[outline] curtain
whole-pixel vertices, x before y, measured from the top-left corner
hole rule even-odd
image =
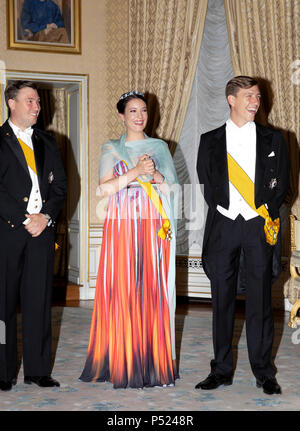
[[[290,207],[295,201],[298,193],[299,152],[298,146],[300,135],[300,87],[299,76],[300,40],[298,32],[300,25],[300,2],[288,0],[225,0],[225,7],[227,18],[233,65],[235,75],[242,74],[259,77],[264,99],[269,101],[263,106],[260,122],[267,122],[282,130],[285,136],[289,151],[291,163],[290,189],[287,201]]]
[[[52,135],[55,139],[58,147],[65,170],[67,165],[67,149],[68,145],[67,130],[67,109],[64,89],[39,89],[39,93],[41,98],[41,106],[42,128]],[[68,234],[67,211],[67,201],[65,199],[59,219],[57,222],[56,235],[56,242],[59,246],[55,253],[54,268],[54,276],[65,278],[68,270]]]
[[[285,216],[290,209],[300,219],[300,205],[298,195],[299,169],[300,108],[300,81],[299,77],[300,41],[299,35],[300,21],[300,2],[295,0],[225,0],[225,5],[233,65],[235,75],[244,74],[258,77],[260,81],[260,86],[263,91],[263,99],[269,100],[263,107],[261,118],[261,122],[269,123],[282,130],[287,143],[290,156],[291,167],[290,174],[290,189],[286,200],[287,204]],[[283,255],[290,256],[290,241],[289,229],[286,229],[283,239]],[[285,286],[285,296],[292,297],[288,282]]]
[[[129,81],[130,89],[148,92],[148,107],[150,115],[148,126],[146,132],[153,137],[160,137],[169,143],[171,152],[174,151],[180,135],[192,86],[201,41],[207,5],[207,0],[129,0]]]
[[[182,217],[178,222],[177,253],[184,255],[201,255],[206,215],[206,204],[198,180],[196,169],[196,162],[201,134],[220,126],[229,118],[230,112],[225,95],[225,85],[233,76],[233,72],[229,47],[225,14],[223,0],[209,0],[208,4],[202,41],[194,80],[185,120],[179,142],[174,154],[174,161],[178,176],[179,182],[184,188],[181,211]]]

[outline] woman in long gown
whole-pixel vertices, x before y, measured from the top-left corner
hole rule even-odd
[[[121,96],[117,108],[127,132],[118,140],[111,140],[103,145],[99,166],[100,188],[102,196],[109,196],[108,208],[104,228],[87,357],[84,370],[79,378],[83,381],[109,381],[113,383],[114,388],[139,388],[143,387],[173,385],[177,377],[175,351],[175,273],[176,219],[175,215],[177,179],[172,159],[167,145],[164,141],[147,137],[143,132],[148,119],[146,102],[143,93],[132,91]]]

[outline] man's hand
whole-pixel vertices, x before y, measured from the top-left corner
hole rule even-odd
[[[47,226],[49,221],[48,220],[45,216],[45,215],[40,213],[38,214],[26,214],[25,216],[30,219],[30,221],[26,226],[25,224],[25,228],[32,236],[33,237],[38,237],[44,230]]]

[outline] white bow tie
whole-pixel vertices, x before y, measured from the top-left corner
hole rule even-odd
[[[33,129],[30,127],[24,130],[24,131],[20,129],[19,128],[19,133],[22,134],[24,134],[30,137],[31,137],[33,133]]]
[[[25,134],[31,137],[33,132],[33,128],[31,127],[26,128],[28,129],[22,130],[20,131],[23,133],[27,133]]]

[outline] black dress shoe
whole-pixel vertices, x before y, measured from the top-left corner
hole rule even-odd
[[[200,388],[204,390],[210,390],[215,389],[222,385],[226,386],[231,385],[232,385],[232,377],[220,376],[215,375],[213,374],[209,374],[207,378],[204,380],[198,383],[195,387],[195,389],[199,389]]]
[[[263,392],[269,395],[276,394],[281,394],[281,388],[277,381],[275,377],[261,377],[256,379],[256,386],[259,388],[263,387]]]
[[[30,384],[34,383],[41,387],[49,387],[60,386],[59,382],[55,380],[51,377],[47,376],[25,376],[24,381],[25,384]]]
[[[14,383],[11,381],[1,381],[0,379],[0,390],[5,391],[7,391],[11,390]]]

